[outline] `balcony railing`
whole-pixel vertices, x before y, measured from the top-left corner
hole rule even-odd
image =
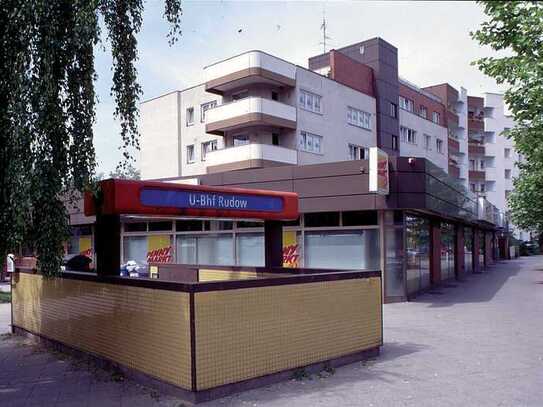
[[[287,148],[274,145],[262,144],[247,144],[208,152],[206,156],[206,164],[209,172],[216,172],[235,169],[256,168],[284,165],[295,165],[298,163],[297,158],[297,151],[292,149]]]
[[[469,180],[480,181],[484,181],[485,179],[485,173],[484,171],[474,170],[469,170]]]
[[[209,133],[222,135],[226,131],[238,129],[245,127],[262,125],[287,128],[292,129],[296,129],[296,107],[268,99],[257,97],[250,97],[241,100],[218,106],[206,112],[206,132]]]
[[[484,155],[485,153],[485,148],[484,144],[474,143],[470,143],[472,142],[468,143],[468,154],[473,155],[471,154],[478,155]]]
[[[294,87],[296,76],[296,66],[281,59],[260,51],[251,51],[230,58],[205,67],[204,70],[206,81],[206,91],[221,94],[229,90],[257,83],[265,83],[277,86],[283,86]]]

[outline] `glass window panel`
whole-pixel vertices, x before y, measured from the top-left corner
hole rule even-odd
[[[197,250],[198,256],[198,264],[207,265],[234,265],[233,240],[232,235],[207,235],[198,237],[198,246]]]
[[[197,264],[197,238],[190,236],[182,236],[178,235],[176,239],[176,251],[177,257],[176,262],[180,264]]]
[[[429,223],[427,219],[422,218],[409,215],[405,215],[406,247],[407,262],[406,277],[407,279],[406,284],[408,294],[413,294],[430,286],[430,263],[429,259],[430,249],[430,238]]]
[[[242,266],[264,266],[264,233],[245,233],[243,234],[238,234],[236,238],[237,239],[236,250],[237,265]]]
[[[339,220],[340,212],[319,212],[317,213],[307,213],[304,215],[305,219],[305,227],[314,227],[339,226]]]
[[[134,261],[140,265],[147,265],[147,257],[148,247],[147,236],[125,236],[123,243],[123,257],[124,263],[130,261]]]
[[[385,295],[388,297],[401,296],[405,295],[403,264],[404,257],[403,242],[403,236],[404,232],[402,228],[391,228],[389,227],[385,229],[385,254],[386,258],[385,285],[386,290]]]
[[[304,267],[311,268],[352,269],[367,269],[371,270],[380,268],[379,233],[378,229],[370,229],[370,230],[346,232],[342,231],[305,232],[304,257]]]
[[[176,221],[176,230],[179,231],[202,231],[202,221],[198,220],[178,220],[180,221]]]
[[[170,221],[160,221],[158,222],[149,222],[149,231],[171,231],[172,229],[172,222]]]
[[[378,225],[377,212],[375,211],[347,211],[342,213],[343,219],[343,226],[349,226],[372,225]]]

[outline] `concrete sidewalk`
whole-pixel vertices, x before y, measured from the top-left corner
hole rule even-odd
[[[381,357],[371,361],[344,366],[328,377],[285,382],[204,404],[208,407],[225,406],[424,406],[530,406],[543,406],[543,255],[497,264],[488,273],[468,276],[467,281],[450,284],[444,288],[422,296],[410,303],[389,304],[384,307],[384,323],[385,343]],[[21,338],[5,337],[0,341],[0,406],[46,406],[116,406],[183,405],[179,400],[161,396],[130,381],[119,382],[119,377],[98,369],[89,369],[58,354],[44,351],[38,347],[25,345]],[[0,325],[4,313],[9,311],[9,305],[0,307]]]

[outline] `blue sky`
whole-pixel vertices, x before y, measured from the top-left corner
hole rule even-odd
[[[469,31],[476,29],[485,18],[480,6],[471,2],[392,2],[330,1],[320,2],[298,1],[183,1],[182,36],[172,48],[168,45],[166,37],[169,27],[162,17],[163,1],[150,0],[145,4],[144,25],[138,37],[140,58],[138,63],[139,81],[143,89],[143,100],[174,90],[194,85],[203,82],[203,67],[218,60],[252,49],[260,49],[302,66],[307,66],[307,58],[322,52],[320,24],[325,9],[331,48],[337,48],[366,39],[379,36],[399,48],[399,68],[401,76],[421,86],[446,82],[457,86],[464,85],[474,96],[486,91],[503,91],[492,79],[486,77],[470,64],[474,59],[492,54],[490,50],[478,46],[469,36]],[[99,172],[110,173],[121,157],[119,150],[119,128],[113,117],[114,106],[110,96],[111,76],[111,60],[107,50],[96,50],[96,67],[99,77],[96,85],[99,99],[95,129],[95,143]]]

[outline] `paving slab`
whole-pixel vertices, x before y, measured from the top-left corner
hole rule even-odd
[[[440,294],[426,294],[409,303],[388,304],[384,306],[384,344],[381,355],[373,360],[355,363],[338,369],[331,375],[315,376],[301,381],[292,380],[202,404],[206,407],[241,406],[291,407],[304,406],[368,406],[433,407],[437,406],[518,407],[543,407],[543,255],[499,263],[483,274],[467,276],[466,280],[438,290]],[[48,351],[20,337],[0,336],[0,406],[149,406],[183,406],[183,401],[159,393],[126,379],[120,381],[109,372],[88,366],[64,355]],[[0,334],[9,331],[10,304],[0,304]]]

